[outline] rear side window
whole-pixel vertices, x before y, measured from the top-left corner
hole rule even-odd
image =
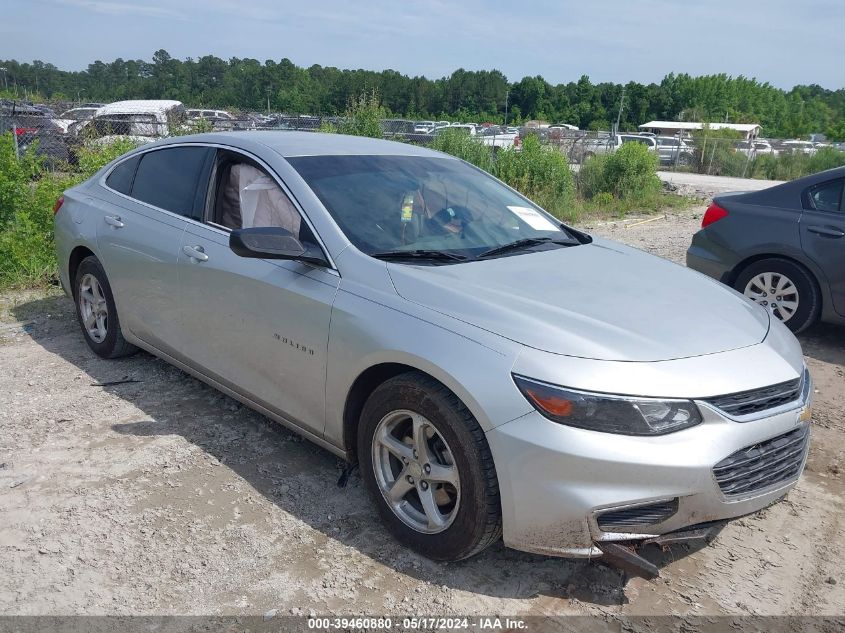
[[[135,156],[121,163],[115,167],[106,179],[106,185],[112,189],[126,195],[130,194],[132,183],[139,161],[140,156]]]
[[[809,194],[810,200],[814,209],[822,211],[835,212],[839,212],[841,208],[843,193],[843,184],[845,181],[841,179],[820,184],[810,189]]]
[[[647,138],[641,137],[634,137],[628,136],[628,137],[622,136],[621,139],[622,144],[632,142],[638,143],[649,146],[654,146],[655,141]]]
[[[132,188],[132,197],[152,205],[183,216],[190,216],[193,210],[198,181],[203,173],[210,149],[202,147],[179,147],[153,151],[143,155],[138,166]]]

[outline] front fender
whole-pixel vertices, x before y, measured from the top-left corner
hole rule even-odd
[[[338,294],[333,309],[328,347],[325,440],[342,447],[344,438],[343,417],[347,397],[357,378],[367,369],[383,363],[400,363],[427,373],[451,389],[471,411],[485,432],[529,412],[532,408],[515,386],[511,378],[511,370],[521,346],[500,338],[500,345],[490,346],[488,336],[484,343],[389,306],[369,300],[355,294],[341,290]]]

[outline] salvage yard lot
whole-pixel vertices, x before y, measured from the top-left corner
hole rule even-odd
[[[279,614],[690,614],[772,614],[841,615],[845,613],[845,347],[845,329],[821,324],[799,337],[816,383],[815,422],[807,472],[786,501],[728,525],[709,547],[648,552],[663,569],[657,581],[625,580],[619,571],[594,563],[541,557],[506,549],[500,544],[465,563],[436,564],[396,545],[383,528],[355,473],[344,490],[335,485],[344,467],[338,459],[145,352],[120,361],[103,361],[89,352],[75,322],[71,301],[55,294],[8,293],[0,299],[0,570],[0,612],[9,614],[261,614],[277,608]],[[587,229],[681,263],[704,206],[635,226],[633,220],[587,225]]]

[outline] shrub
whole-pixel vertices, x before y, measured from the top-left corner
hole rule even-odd
[[[611,193],[604,191],[602,191],[593,196],[592,200],[594,204],[598,207],[610,207],[615,204],[615,199]]]
[[[14,140],[11,133],[0,134],[0,230],[11,218],[15,209],[19,208],[28,195],[30,183],[42,170],[41,161],[35,156],[35,146],[31,147],[21,155],[20,159],[16,158]]]
[[[610,194],[619,199],[636,199],[652,197],[661,191],[661,184],[656,172],[658,159],[656,154],[640,143],[625,143],[616,151],[610,154],[591,157],[582,166],[579,173],[579,187],[581,195],[588,200],[603,193]]]
[[[609,155],[602,154],[589,157],[581,166],[577,178],[579,195],[586,199],[592,199],[602,193],[606,193],[612,196],[609,191],[609,187],[606,180],[606,165]]]
[[[824,147],[816,151],[815,155],[809,156],[807,174],[814,173],[826,170],[831,169],[845,165],[845,153],[837,150],[831,147]]]
[[[608,156],[605,165],[605,179],[607,190],[619,198],[632,198],[649,196],[659,192],[662,184],[656,174],[658,159],[657,154],[649,150],[645,145],[638,143],[625,143],[619,149]]]
[[[696,145],[693,159],[699,173],[721,176],[741,177],[748,174],[749,168],[748,157],[744,154],[736,151],[733,142],[722,139],[716,139],[701,145]]]
[[[52,208],[64,190],[89,177],[112,160],[135,147],[135,143],[126,139],[118,139],[109,144],[79,148],[77,173],[59,175],[47,172],[32,147],[18,160],[15,156],[14,143],[10,133],[0,136],[0,287],[41,285],[49,282],[56,274]]]
[[[778,155],[760,155],[753,160],[748,176],[755,178],[779,180],[790,180],[811,174],[845,165],[845,154],[834,149],[829,147],[819,149],[813,156],[801,153],[782,153]]]
[[[89,177],[113,160],[137,147],[138,143],[126,138],[117,138],[106,144],[88,147],[82,146],[77,153],[79,171],[82,177],[80,180]]]
[[[370,93],[363,92],[357,98],[353,97],[349,100],[342,123],[338,127],[338,132],[345,134],[378,138],[383,138],[383,133],[380,120],[387,118],[387,111],[381,104],[377,93],[374,91]]]
[[[555,148],[541,145],[539,139],[532,135],[525,138],[521,150],[514,147],[501,149],[497,154],[494,172],[499,178],[558,217],[568,217],[571,213],[571,209],[574,198],[574,181],[571,169],[565,156]]]
[[[457,129],[453,130],[446,129],[435,136],[432,145],[433,149],[455,156],[491,173],[494,171],[494,165],[493,156],[490,148],[482,143],[479,139]]]
[[[26,192],[16,203],[0,234],[0,286],[24,286],[44,284],[55,276],[56,270],[53,236],[53,215],[52,210],[55,202],[64,190],[77,182],[74,178],[46,173],[33,183],[25,182]]]

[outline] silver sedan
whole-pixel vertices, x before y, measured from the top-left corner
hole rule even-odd
[[[761,307],[707,277],[631,248],[572,229],[493,177],[459,160],[421,147],[371,139],[298,132],[235,132],[168,138],[124,155],[63,196],[54,224],[62,285],[75,302],[83,335],[93,352],[109,359],[145,349],[361,467],[361,476],[387,526],[400,541],[436,560],[456,560],[474,555],[501,538],[512,548],[562,556],[618,558],[621,546],[698,537],[717,522],[761,509],[793,488],[803,469],[808,447],[811,385],[797,340]]]

